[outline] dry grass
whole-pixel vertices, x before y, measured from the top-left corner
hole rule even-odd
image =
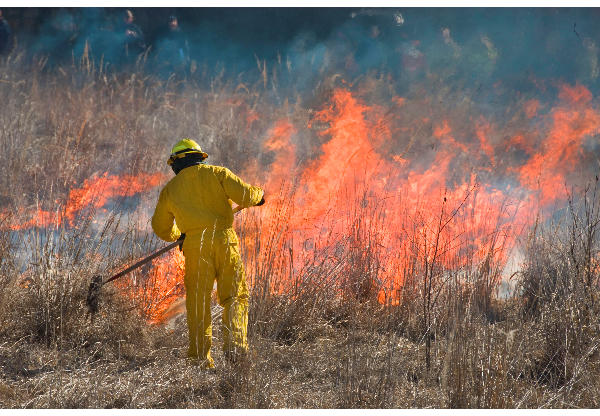
[[[0,227],[0,407],[10,408],[466,408],[599,407],[600,379],[598,281],[598,188],[585,190],[571,200],[568,211],[557,223],[540,221],[527,240],[524,265],[517,278],[519,290],[508,301],[495,296],[503,265],[490,261],[474,265],[467,243],[471,236],[463,234],[458,252],[446,250],[457,238],[442,226],[459,214],[443,208],[432,231],[437,238],[426,255],[419,251],[391,252],[381,249],[386,228],[381,206],[368,198],[369,186],[360,187],[365,196],[347,206],[340,233],[313,250],[301,270],[292,271],[294,255],[287,221],[292,209],[283,203],[269,221],[256,213],[245,213],[237,223],[241,238],[260,230],[268,244],[246,248],[244,256],[252,287],[248,360],[233,368],[220,354],[220,307],[213,305],[216,372],[203,372],[185,362],[187,332],[184,315],[163,326],[148,326],[141,317],[142,304],[115,286],[105,287],[100,313],[92,319],[85,307],[85,295],[92,274],[109,271],[154,249],[158,244],[147,229],[147,212],[132,209],[124,199],[117,199],[109,213],[81,212],[76,227],[57,222],[17,232],[8,231],[35,209],[58,210],[70,190],[97,172],[130,173],[166,171],[163,158],[176,137],[205,136],[203,146],[216,163],[252,171],[256,153],[268,161],[258,142],[244,142],[242,137],[260,137],[280,115],[304,121],[308,117],[299,92],[264,71],[247,76],[258,81],[242,83],[196,72],[163,80],[144,74],[143,61],[130,73],[111,73],[84,57],[70,67],[46,72],[41,61],[25,67],[15,54],[0,63],[0,93],[4,98],[0,114],[0,197],[3,209]],[[393,302],[379,302],[378,296],[388,264],[412,265]],[[239,108],[251,108],[266,118],[248,126]],[[324,100],[336,79],[325,76],[314,101]],[[404,230],[413,248],[423,244],[417,228]],[[144,283],[143,272],[128,277],[131,290]],[[308,136],[304,145],[309,150],[317,139]],[[280,67],[279,76],[292,78]],[[296,107],[287,103],[296,95]],[[297,192],[293,186],[281,194]]]

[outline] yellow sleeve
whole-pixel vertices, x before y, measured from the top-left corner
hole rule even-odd
[[[222,185],[228,198],[237,204],[245,208],[253,206],[259,203],[263,196],[263,191],[260,187],[252,186],[243,182],[242,180],[232,173],[229,169],[225,168],[222,178]]]
[[[160,194],[151,223],[153,230],[158,237],[165,241],[170,242],[176,241],[181,235],[181,233],[177,226],[174,222],[175,218],[173,213],[169,206],[166,188],[163,188]]]

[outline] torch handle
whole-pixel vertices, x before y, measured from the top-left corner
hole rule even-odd
[[[184,239],[180,239],[172,243],[153,254],[143,259],[124,270],[113,276],[109,279],[103,283],[103,285],[112,281],[138,268],[154,259],[159,256],[170,250],[183,243]]]
[[[184,239],[180,239],[172,243],[161,249],[155,253],[143,259],[124,270],[113,276],[101,284],[103,285],[112,281],[138,268],[154,259],[159,256],[170,250],[183,243]],[[245,208],[238,206],[233,210],[234,215],[235,214]]]

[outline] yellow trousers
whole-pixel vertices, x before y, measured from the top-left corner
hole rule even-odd
[[[212,325],[210,303],[213,286],[216,279],[219,304],[224,308],[222,317],[223,335],[224,339],[223,348],[224,353],[247,353],[248,293],[243,265],[241,260],[237,236],[233,228],[223,230],[206,229],[186,233],[183,248],[185,259],[185,279],[187,319],[189,334],[189,342],[188,357],[198,361],[203,367],[210,368],[215,367],[210,353],[212,337]]]

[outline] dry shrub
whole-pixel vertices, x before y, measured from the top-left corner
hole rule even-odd
[[[0,295],[0,336],[5,342],[18,346],[35,345],[51,350],[67,352],[76,363],[82,359],[87,362],[117,357],[133,357],[152,344],[147,325],[141,316],[139,305],[132,304],[131,300],[113,285],[103,287],[99,313],[91,314],[86,302],[91,277],[98,273],[105,273],[121,263],[112,258],[104,258],[110,244],[104,237],[111,234],[117,235],[116,230],[107,225],[98,241],[84,237],[94,231],[90,229],[90,221],[81,220],[82,226],[75,232],[66,232],[64,227],[55,223],[47,229],[34,229],[12,246],[12,267],[5,267],[1,278],[2,288]],[[36,365],[33,354],[3,357],[4,370],[14,375]],[[121,258],[125,252],[116,250],[117,258]],[[112,213],[113,220],[117,213]]]
[[[578,362],[583,359],[587,360],[590,348],[595,349],[599,327],[598,314],[600,310],[597,300],[600,274],[597,266],[600,252],[598,229],[600,222],[600,209],[598,195],[598,179],[593,188],[584,188],[576,200],[570,195],[567,209],[560,221],[546,226],[537,225],[530,233],[520,285],[524,298],[523,313],[526,318],[532,320],[532,329],[536,335],[538,352],[530,368],[531,376],[538,382],[560,387],[573,378]]]

